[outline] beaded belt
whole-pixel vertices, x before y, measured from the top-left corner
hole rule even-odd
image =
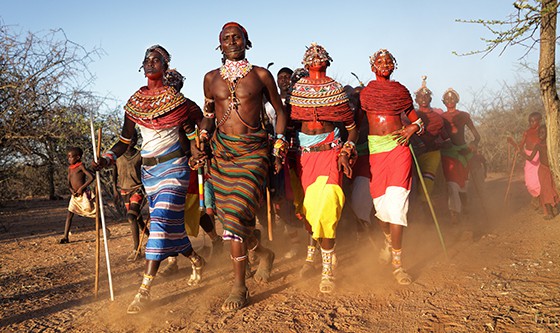
[[[146,166],[153,166],[170,160],[176,158],[185,156],[185,155],[181,150],[181,148],[170,153],[161,156],[155,157],[148,157],[142,158],[142,164]]]
[[[340,147],[340,140],[335,140],[335,141],[328,143],[318,145],[309,147],[300,147],[299,150],[302,153],[317,152],[331,150]]]

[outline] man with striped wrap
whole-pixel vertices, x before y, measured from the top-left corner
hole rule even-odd
[[[276,172],[280,170],[288,145],[284,138],[286,118],[274,79],[270,72],[264,68],[251,65],[245,57],[245,51],[251,47],[247,31],[239,23],[229,22],[224,25],[219,35],[220,49],[223,55],[223,66],[205,74],[204,85],[205,104],[203,112],[204,118],[200,135],[201,143],[209,142],[210,132],[216,129],[211,141],[213,156],[211,166],[211,180],[215,193],[217,219],[223,224],[224,230],[223,239],[230,241],[234,273],[234,282],[232,290],[222,306],[222,310],[227,311],[237,310],[247,305],[249,296],[245,281],[245,273],[248,250],[254,250],[259,257],[260,262],[254,277],[257,282],[268,282],[274,258],[274,253],[260,244],[255,236],[255,214],[263,196],[269,164],[268,155],[268,135],[262,127],[260,119],[264,97],[271,103],[277,114],[276,130],[277,136],[273,151]],[[204,162],[205,155],[193,154],[194,164]]]

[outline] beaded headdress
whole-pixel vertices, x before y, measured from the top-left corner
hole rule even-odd
[[[219,40],[221,44],[221,35],[225,28],[232,26],[236,27],[241,30],[244,36],[246,43],[246,49],[250,49],[252,46],[252,44],[250,40],[249,39],[247,30],[241,25],[239,23],[235,22],[229,22],[225,24],[224,25],[221,30],[219,36]],[[216,48],[218,49],[221,47],[220,45]]]
[[[374,66],[375,61],[378,57],[386,55],[388,55],[394,63],[395,69],[397,68],[397,62],[395,57],[386,49],[380,49],[371,56],[369,57],[370,59],[370,65],[373,66]]]
[[[422,76],[422,83],[421,87],[417,90],[416,89],[415,95],[426,95],[430,96],[432,95],[432,91],[431,90],[427,88],[426,79],[427,81],[427,76],[423,75],[425,76]]]
[[[150,47],[146,50],[145,57],[147,57],[150,52],[156,52],[160,54],[168,66],[171,59],[171,57],[169,53],[166,49],[161,46],[156,44]]]
[[[452,88],[448,88],[444,93],[442,99],[444,99],[447,94],[450,93],[454,94],[456,98],[457,102],[459,102],[460,98],[459,94]]]
[[[333,60],[323,46],[317,44],[317,43],[313,42],[307,49],[304,55],[303,59],[302,64],[306,66],[311,66],[316,58],[320,62],[326,62],[328,67]]]

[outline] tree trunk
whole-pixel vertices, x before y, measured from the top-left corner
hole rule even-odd
[[[541,11],[542,15],[540,37],[539,76],[541,95],[546,113],[548,155],[551,170],[556,180],[559,185],[560,175],[560,119],[559,115],[560,111],[560,104],[556,84],[555,54],[556,42],[556,36],[557,14],[558,4],[556,0],[543,0]]]

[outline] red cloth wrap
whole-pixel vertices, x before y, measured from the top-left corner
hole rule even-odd
[[[371,80],[368,84],[360,93],[360,100],[362,109],[366,112],[383,115],[399,115],[404,112],[407,113],[414,109],[412,99],[410,93],[406,87],[396,81],[383,81]]]

